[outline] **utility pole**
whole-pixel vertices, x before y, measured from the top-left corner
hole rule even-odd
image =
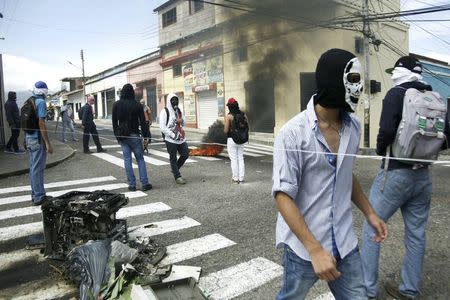
[[[5,126],[7,122],[6,118],[6,114],[4,110],[5,99],[4,98],[5,93],[4,92],[3,68],[2,54],[1,52],[0,55],[0,145],[6,145],[6,126]]]
[[[86,97],[85,81],[85,77],[84,62],[84,56],[82,48],[80,52],[80,53],[82,64],[82,73],[83,89],[83,99],[87,98]]]
[[[364,99],[364,147],[369,148],[370,146],[370,104],[371,100],[370,85],[370,40],[369,42],[370,34],[370,30],[368,18],[369,12],[369,0],[363,0],[363,24],[364,46],[364,56],[365,60],[364,67],[364,89],[366,96]]]

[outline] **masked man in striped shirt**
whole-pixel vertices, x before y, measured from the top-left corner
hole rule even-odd
[[[379,242],[387,237],[387,226],[375,213],[352,171],[355,157],[359,147],[360,137],[360,123],[353,114],[362,90],[361,65],[355,56],[347,51],[339,49],[330,49],[321,56],[316,67],[317,94],[313,95],[305,110],[286,123],[281,129],[274,143],[273,183],[272,192],[279,211],[276,230],[276,246],[284,249],[283,263],[284,267],[283,286],[276,299],[304,299],[312,285],[319,279],[326,280],[336,299],[367,299],[357,238],[354,232],[352,222],[352,202],[364,213],[368,222],[376,231],[374,239]]]

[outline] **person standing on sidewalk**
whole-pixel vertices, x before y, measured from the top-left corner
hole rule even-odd
[[[5,104],[5,109],[7,121],[11,129],[11,136],[7,143],[4,153],[8,153],[19,154],[23,154],[26,152],[20,149],[18,144],[18,140],[20,133],[20,115],[17,103],[17,99],[16,92],[10,91],[8,94],[8,98]]]
[[[26,146],[29,153],[30,170],[29,175],[31,187],[31,191],[32,203],[35,205],[41,205],[47,198],[44,186],[44,171],[46,167],[46,163],[47,153],[52,154],[53,152],[53,148],[49,140],[46,127],[46,116],[47,112],[45,98],[48,92],[48,88],[45,82],[39,81],[35,83],[33,90],[34,98],[34,107],[37,117],[37,124],[35,124],[34,128],[27,128],[25,134]]]
[[[74,123],[74,117],[72,108],[67,102],[67,100],[64,100],[60,111],[62,115],[62,126],[63,124],[62,133],[62,141],[64,142],[68,142],[65,138],[65,133],[66,127],[68,128],[72,135],[72,140],[74,141],[78,141],[75,134]]]
[[[384,286],[388,294],[397,299],[415,299],[419,294],[419,289],[422,278],[422,270],[426,245],[426,227],[430,210],[432,191],[432,183],[429,171],[428,165],[419,163],[413,164],[408,164],[395,159],[383,159],[380,169],[372,185],[369,200],[377,213],[386,223],[397,210],[401,210],[405,226],[405,235],[404,239],[405,253],[401,270],[401,282],[399,286],[388,283]],[[392,74],[394,85],[387,93],[384,99],[380,119],[380,127],[378,132],[376,154],[385,156],[394,141],[402,118],[404,98],[407,89],[413,88],[422,91],[426,90],[431,91],[432,87],[422,81],[422,65],[417,59],[411,56],[403,56],[397,60],[393,68],[385,71]],[[365,223],[363,231],[362,256],[365,285],[368,292],[368,296],[375,299],[378,294],[378,273],[380,249],[380,244],[372,242],[373,229]],[[448,142],[450,138],[448,120],[446,118],[444,130]],[[448,148],[444,141],[442,149]]]
[[[283,264],[284,268],[283,286],[276,299],[304,299],[309,290],[318,279],[326,280],[330,289],[336,299],[347,299],[358,300],[367,299],[357,238],[352,225],[352,203],[362,211],[376,233],[375,238],[379,243],[387,237],[387,226],[377,215],[371,206],[352,170],[360,139],[360,123],[353,114],[362,90],[361,65],[352,53],[339,49],[331,49],[322,54],[316,68],[317,94],[313,95],[305,110],[286,123],[281,129],[275,140],[273,163],[273,182],[272,193],[279,211],[276,229],[276,246],[284,248]]]
[[[153,186],[149,183],[144,156],[144,152],[143,147],[139,133],[139,127],[141,128],[143,139],[144,137],[144,146],[148,145],[149,129],[145,119],[144,112],[141,105],[135,99],[135,93],[131,84],[125,84],[121,91],[120,100],[114,103],[112,113],[112,123],[115,136],[121,146],[124,158],[124,165],[128,182],[128,189],[131,191],[136,191],[136,179],[133,170],[131,152],[135,156],[138,166],[140,180],[143,191],[151,190]]]
[[[238,184],[244,181],[245,172],[244,153],[244,142],[239,141],[233,136],[232,131],[234,130],[238,133],[237,125],[235,121],[237,115],[241,115],[243,116],[238,116],[245,120],[245,126],[244,130],[247,130],[247,142],[248,140],[248,121],[247,117],[239,108],[239,104],[234,98],[230,98],[227,103],[228,108],[229,112],[225,119],[224,132],[227,136],[227,151],[229,155],[231,163],[232,177],[232,182]]]
[[[178,106],[179,104],[179,98],[174,93],[170,93],[167,98],[168,100],[165,108],[160,112],[159,125],[165,141],[166,147],[170,157],[170,161],[171,169],[177,184],[185,184],[186,182],[179,170],[182,167],[189,156],[189,152],[185,137],[185,132],[183,128],[185,125],[185,119],[181,111]],[[177,160],[177,151],[181,155]]]
[[[83,141],[83,150],[85,154],[93,153],[89,149],[89,140],[91,134],[97,148],[97,152],[106,152],[106,149],[103,149],[99,139],[98,133],[94,121],[93,106],[95,102],[95,98],[92,96],[88,96],[86,104],[81,108],[83,109],[82,114]]]

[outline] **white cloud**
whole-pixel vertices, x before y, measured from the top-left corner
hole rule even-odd
[[[60,90],[61,85],[59,80],[64,77],[64,70],[41,64],[24,57],[21,57],[8,54],[3,54],[3,67],[5,90],[31,90],[35,82],[41,80],[47,83],[49,89],[53,92]]]

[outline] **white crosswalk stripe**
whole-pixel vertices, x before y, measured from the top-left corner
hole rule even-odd
[[[264,150],[258,149],[252,148],[254,147],[245,146],[244,149],[245,149],[244,151],[248,152],[261,154],[266,155],[271,155],[274,153]]]
[[[44,187],[47,189],[63,187],[84,184],[89,184],[103,182],[108,181],[112,181],[116,180],[116,178],[112,176],[104,176],[106,177],[101,177],[84,179],[65,181],[56,182],[50,183],[45,184]],[[31,186],[29,185],[25,185],[27,186],[20,186],[5,188],[1,188],[0,190],[0,194],[12,193],[28,191],[31,191]]]
[[[193,219],[185,216],[185,217],[157,222],[132,227],[128,229],[130,239],[134,239],[140,236],[147,236],[149,237],[164,234],[170,232],[176,231],[189,228],[196,226],[200,226],[201,224]]]
[[[32,223],[29,223],[6,227],[1,228],[0,233],[0,241],[5,241],[22,237],[38,233],[43,231],[43,226],[42,222],[36,222]],[[143,205],[140,205],[128,207],[123,208],[118,211],[116,215],[117,218],[124,218],[137,216],[142,215],[169,210],[172,208],[161,202],[160,202]]]
[[[246,262],[242,263],[200,278],[199,286],[208,293],[212,299],[231,299],[260,286],[282,275],[283,269],[281,266],[271,261],[264,258],[259,257]]]
[[[160,265],[167,265],[175,263],[189,259],[204,254],[217,250],[231,246],[235,245],[236,243],[226,238],[219,234],[212,234],[207,236],[171,245],[167,247],[167,256],[161,261]]]
[[[151,156],[144,155],[144,160],[149,164],[158,166],[169,165],[168,158],[169,160],[169,155],[166,151],[161,151],[149,148],[148,151]],[[269,146],[262,145],[261,147],[255,144],[249,145],[246,144],[244,150],[244,156],[255,157],[261,157],[265,155],[272,155],[273,149]],[[122,151],[115,151],[121,156],[119,157],[110,154],[102,153],[93,153],[92,155],[111,163],[124,168],[124,161],[122,157]],[[218,155],[218,157],[197,156],[193,156],[185,161],[188,163],[193,163],[198,162],[197,159],[208,161],[218,161],[223,159],[221,158],[230,158],[225,147],[223,152]],[[120,145],[105,145],[104,148],[120,148]],[[137,167],[136,163],[132,163],[133,168],[136,169]],[[160,157],[166,159],[166,160],[157,159],[155,156]],[[190,146],[190,148],[194,149],[198,147],[193,146]],[[157,144],[152,144],[154,147]],[[195,159],[191,158],[194,157]]]
[[[128,187],[128,185],[123,183],[115,183],[117,184],[112,184],[92,186],[86,187],[75,188],[57,191],[49,192],[45,193],[50,196],[57,197],[62,195],[68,192],[76,190],[77,191],[92,192],[96,190],[113,190],[120,189]],[[31,204],[31,196],[29,195],[22,195],[20,196],[16,196],[4,198],[0,198],[0,205],[10,204],[15,203],[30,201]]]
[[[102,159],[106,161],[116,165],[120,167],[124,168],[124,160],[121,158],[116,157],[112,155],[104,153],[94,153],[90,155],[92,155]],[[137,169],[138,167],[136,164],[132,163],[132,165],[133,169]]]
[[[169,154],[166,152],[156,150],[152,149],[148,149],[150,154],[162,157],[168,159],[169,159]],[[187,158],[186,163],[194,163],[198,161],[192,159],[188,159]]]
[[[215,299],[230,299],[261,286],[278,277],[282,274],[282,266],[262,257],[258,257],[245,262],[241,262],[218,271],[207,274],[200,278],[199,286]],[[181,242],[168,245],[166,257],[161,261],[160,265],[175,264],[193,258],[200,257],[209,253],[223,251],[237,244],[219,233],[205,233]],[[51,299],[57,297],[62,297],[78,290],[76,286],[54,281],[47,277],[15,286],[14,292],[7,292],[10,299]],[[129,238],[134,239],[139,236],[149,237],[158,236],[177,231],[190,230],[203,225],[188,216],[182,216],[178,218],[164,220],[147,224],[142,224],[129,227]],[[92,191],[100,189],[111,190],[117,190],[126,189],[127,184],[114,182],[115,178],[111,176],[106,176],[93,179],[82,179],[48,183],[45,187],[59,189],[47,193],[48,195],[59,196],[72,190],[85,191]],[[7,220],[18,217],[26,218],[32,216],[37,217],[41,212],[40,207],[31,206],[1,210],[1,204],[14,204],[31,200],[26,185],[16,189],[12,188],[0,189],[0,193],[6,197],[0,199],[0,221]],[[28,261],[31,265],[46,259],[36,250],[32,251],[22,249],[13,251],[0,253],[0,272],[10,272],[20,262]],[[43,232],[43,221],[35,222],[26,221],[17,225],[0,227],[0,242],[12,242],[16,239]],[[127,219],[152,214],[163,214],[172,208],[163,202],[134,205],[130,203],[118,211],[115,217]],[[137,191],[124,193],[129,199],[147,196],[146,192]],[[93,155],[109,161],[116,158],[112,154],[98,153]],[[114,181],[108,184],[85,186],[91,183],[98,183],[106,181]],[[139,221],[146,218],[136,218],[134,220]],[[258,158],[261,154],[252,153]],[[73,189],[60,189],[68,186]],[[168,162],[161,160],[157,160],[167,164]],[[155,152],[151,154],[158,156]]]
[[[162,165],[169,165],[169,163],[161,160],[155,159],[155,158],[144,155],[144,161],[150,164],[159,166]],[[122,152],[121,151],[117,151],[118,154],[122,154]]]

